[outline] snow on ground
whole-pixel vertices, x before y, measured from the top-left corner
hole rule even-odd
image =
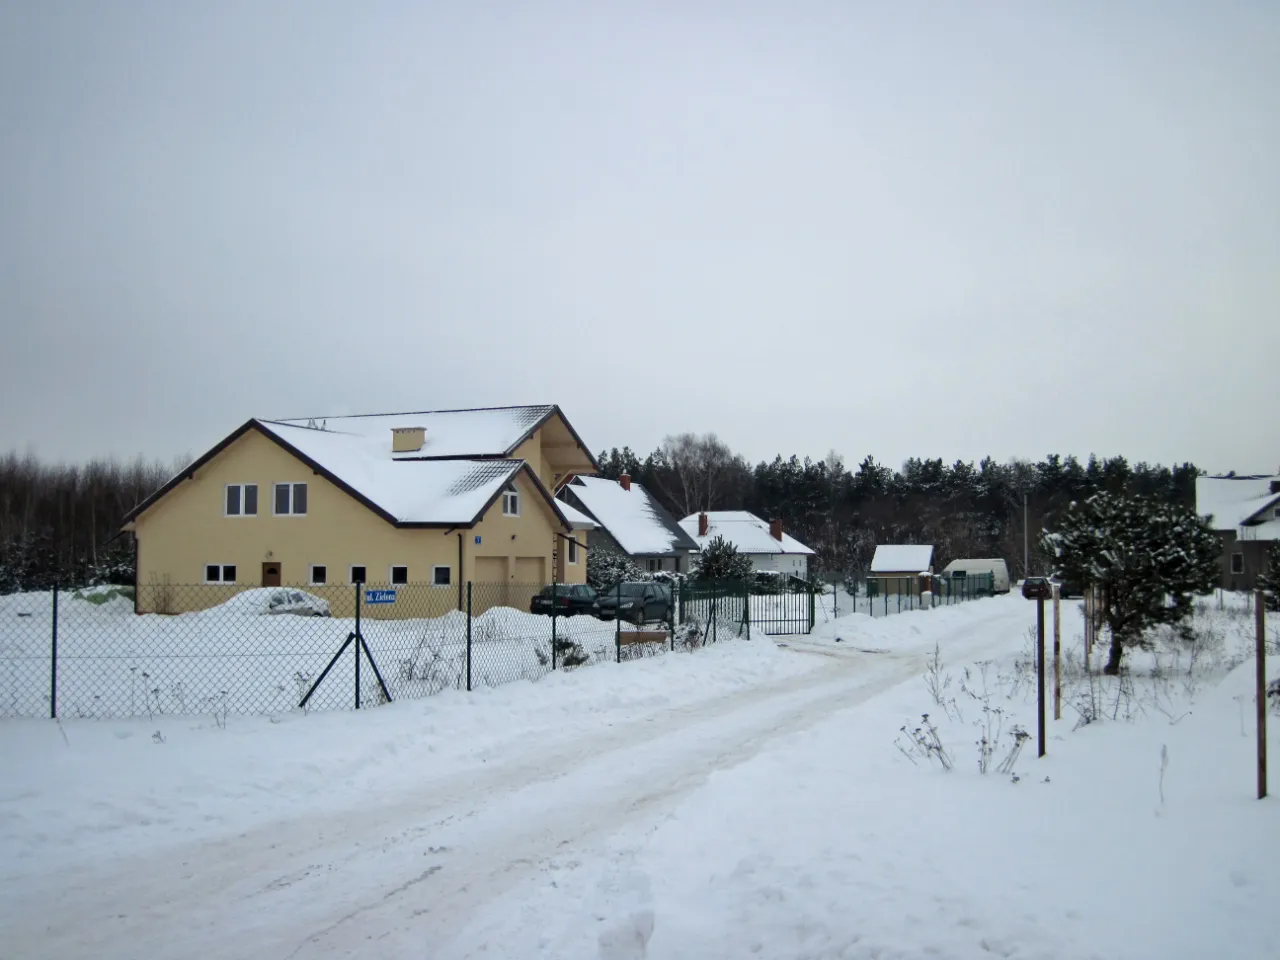
[[[0,920],[6,957],[238,957],[625,958],[748,957],[1271,957],[1277,952],[1280,824],[1273,801],[1253,801],[1252,662],[1242,662],[1249,618],[1239,609],[1203,610],[1195,656],[1174,644],[1138,659],[1128,681],[1093,681],[1071,660],[1063,720],[1050,723],[1049,755],[1041,761],[1028,741],[1011,776],[977,771],[984,708],[1001,711],[993,767],[1008,753],[1015,723],[1034,733],[1034,688],[1027,669],[1027,634],[1036,606],[1014,595],[876,620],[853,614],[780,648],[760,638],[633,663],[606,665],[471,694],[455,693],[353,713],[197,720],[64,722],[14,721],[0,725]],[[927,712],[954,764],[950,771],[911,747],[909,733]],[[1065,648],[1078,648],[1079,605],[1064,605]],[[936,643],[938,704],[922,678]],[[1105,707],[1081,725],[1090,700]]]

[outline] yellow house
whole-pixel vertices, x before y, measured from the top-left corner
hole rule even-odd
[[[336,615],[354,606],[355,582],[403,588],[407,594],[417,584],[461,609],[468,581],[483,594],[481,609],[500,603],[525,607],[530,594],[554,579],[567,583],[585,583],[586,539],[575,531],[590,528],[591,520],[556,500],[553,493],[575,475],[599,472],[597,463],[558,407],[550,405],[277,421],[250,419],[125,516],[125,528],[135,534],[137,547],[137,607],[140,612],[179,612],[207,607],[249,587],[294,585],[327,597]],[[221,589],[182,589],[188,585],[218,585]]]

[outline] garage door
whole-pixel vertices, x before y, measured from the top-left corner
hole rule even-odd
[[[507,557],[475,557],[472,596],[473,614],[477,615],[493,607],[509,606],[509,584],[507,578]]]
[[[540,586],[544,584],[546,557],[518,557],[515,561],[515,570],[513,578],[514,582],[526,585],[536,585]]]
[[[509,593],[509,605],[521,610],[528,610],[532,598],[546,582],[545,576],[546,568],[546,557],[517,557],[515,561],[513,581]]]

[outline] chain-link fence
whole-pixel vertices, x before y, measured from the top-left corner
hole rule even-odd
[[[854,613],[878,617],[916,610],[948,606],[994,595],[994,575],[988,573],[956,577],[933,575],[902,577],[863,576],[837,584],[823,591],[816,601],[819,620],[826,621]]]
[[[180,714],[268,713],[293,709],[343,709],[500,684],[608,660],[629,660],[703,642],[700,632],[675,628],[671,601],[635,609],[620,592],[612,606],[621,616],[600,609],[605,598],[566,584],[470,583],[443,587],[420,584],[311,585],[244,589],[228,585],[151,585],[139,591],[116,587],[0,596],[0,717],[132,717]]]

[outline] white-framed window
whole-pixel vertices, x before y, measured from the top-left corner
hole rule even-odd
[[[235,584],[237,571],[235,564],[207,564],[205,568],[205,584]]]
[[[512,486],[503,492],[502,502],[503,508],[503,514],[506,516],[520,516],[520,500],[518,492]]]
[[[258,486],[254,484],[227,484],[224,489],[224,515],[229,517],[248,516],[256,516],[258,511]]]
[[[1241,575],[1245,573],[1244,564],[1244,556],[1242,552],[1232,553],[1231,560],[1231,574]]]
[[[365,565],[351,565],[349,573],[349,582],[353,584],[363,584],[367,582],[367,573]]]
[[[310,585],[327,585],[327,565],[312,565],[310,568]]]
[[[305,516],[307,512],[307,504],[308,500],[306,483],[276,483],[274,487],[274,497],[273,504],[274,514],[278,516]]]
[[[446,586],[451,584],[451,567],[447,565],[437,565],[433,567],[432,580],[433,585],[440,586]]]
[[[575,565],[579,562],[578,551],[578,544],[576,540],[571,538],[567,542],[567,563]]]
[[[647,562],[648,572],[657,572],[661,570],[661,560],[658,558],[649,558]]]
[[[389,570],[389,582],[393,585],[404,585],[408,583],[408,567],[404,565],[392,565]]]

